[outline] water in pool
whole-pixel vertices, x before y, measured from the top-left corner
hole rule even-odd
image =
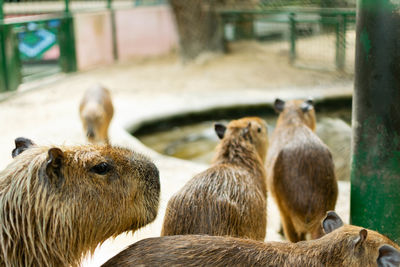
[[[182,126],[176,126],[172,127],[168,130],[160,131],[143,135],[136,136],[147,146],[162,154],[192,161],[209,164],[213,157],[215,148],[219,141],[214,131],[213,124],[216,121],[205,121]],[[334,111],[317,113],[317,133],[320,137],[328,146],[331,150],[335,163],[337,177],[341,180],[349,180],[350,147],[351,133],[350,121],[351,121],[351,109],[341,109]],[[268,125],[269,134],[271,134],[276,123],[277,115],[273,116],[263,116]],[[226,124],[229,120],[217,120]]]

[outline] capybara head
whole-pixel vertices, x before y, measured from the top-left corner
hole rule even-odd
[[[81,121],[87,138],[89,142],[94,143],[108,143],[108,128],[112,118],[114,112],[110,94],[109,90],[99,85],[97,85],[90,88],[86,91],[79,108]]]
[[[243,142],[243,144],[249,144],[255,147],[260,158],[263,162],[265,161],[266,153],[268,145],[268,136],[266,122],[260,118],[256,117],[247,117],[237,120],[233,120],[226,126],[217,122],[214,126],[217,135],[221,140],[220,147],[228,146],[226,145],[231,144],[233,145],[237,142]]]
[[[106,145],[64,146],[41,146],[33,145],[15,154],[13,162],[0,173],[0,208],[1,236],[0,247],[1,251],[0,262],[4,261],[7,266],[58,266],[77,265],[83,254],[94,251],[95,247],[106,239],[126,231],[133,231],[153,221],[157,214],[160,190],[159,175],[156,166],[143,156],[128,149]]]
[[[277,126],[283,123],[295,123],[300,121],[309,127],[313,131],[315,131],[316,123],[316,118],[313,103],[311,99],[305,101],[301,100],[292,100],[285,102],[279,98],[275,100],[274,109],[280,114],[277,122]]]
[[[332,255],[339,255],[344,259],[343,266],[371,266],[371,263],[377,263],[378,267],[400,266],[400,253],[398,245],[396,244],[388,238],[375,231],[352,225],[344,225],[339,216],[333,211],[329,211],[322,222],[322,226],[326,234],[322,239],[329,237],[333,245],[335,240],[340,240],[341,244],[340,246],[336,245],[331,248]]]

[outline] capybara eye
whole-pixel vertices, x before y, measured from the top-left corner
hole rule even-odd
[[[91,168],[90,171],[100,175],[104,175],[110,171],[111,170],[111,166],[107,163],[106,162],[102,162],[102,163],[96,165]]]
[[[261,133],[261,129],[262,130],[260,126],[257,130],[258,133]]]

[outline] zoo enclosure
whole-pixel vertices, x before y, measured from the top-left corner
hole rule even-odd
[[[283,7],[283,8],[243,10],[227,9],[220,10],[220,12],[225,29],[225,35],[228,41],[243,39],[255,38],[259,40],[282,40],[287,41],[289,53],[290,62],[299,67],[326,69],[331,69],[335,68],[342,71],[353,72],[354,62],[354,44],[355,13],[355,9],[341,9],[306,7]],[[334,51],[334,54],[328,51],[330,45]],[[323,60],[327,55],[332,56],[327,60]],[[346,56],[346,50],[350,54]],[[348,39],[349,31],[351,36]]]
[[[91,0],[87,1],[71,0],[0,0],[0,91],[15,90],[22,82],[60,72],[72,72],[80,69],[80,59],[83,52],[77,46],[77,40],[83,35],[79,22],[84,20],[77,18],[81,14],[96,14],[101,11],[106,19],[102,26],[108,28],[110,34],[95,43],[87,42],[87,46],[98,45],[103,41],[110,43],[113,55],[104,62],[97,62],[97,66],[123,58],[120,42],[116,15],[126,10],[147,6],[163,6],[170,13],[167,0]],[[278,54],[282,49],[286,52],[291,63],[298,67],[346,71],[352,73],[354,68],[354,32],[355,12],[354,5],[349,5],[345,8],[335,5],[340,0],[302,0],[246,1],[232,0],[216,6],[216,10],[221,19],[225,42],[231,42],[252,38],[262,42],[269,42]],[[168,29],[169,46],[162,51],[166,51],[177,44],[175,29]],[[332,2],[327,9],[320,2]],[[87,54],[97,52],[87,48]],[[120,20],[119,26],[128,21]],[[93,23],[95,32],[98,25]]]
[[[0,0],[0,92],[5,91],[15,90],[22,82],[60,72],[72,72],[78,69],[76,41],[76,19],[75,15],[102,12],[109,17],[113,57],[115,61],[118,57],[117,40],[114,15],[116,11],[149,6],[166,5],[164,0],[98,0],[85,1],[71,0],[12,0],[8,1]]]

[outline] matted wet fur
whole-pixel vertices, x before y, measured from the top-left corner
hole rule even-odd
[[[305,240],[306,234],[310,233],[312,239],[319,238],[323,233],[319,223],[328,210],[334,210],[337,198],[338,187],[334,172],[334,165],[331,154],[328,148],[314,132],[316,121],[312,101],[293,100],[287,102],[277,99],[275,103],[275,108],[280,114],[274,131],[271,137],[267,158],[268,188],[275,200],[279,208],[285,236],[288,240],[294,242]]]
[[[400,254],[399,247],[386,237],[374,231],[350,225],[344,225],[335,212],[329,212],[323,222],[327,234],[320,239],[295,243],[279,242],[262,242],[246,239],[227,237],[196,235],[185,235],[151,238],[140,241],[132,245],[105,263],[103,267],[119,266],[123,267],[130,266],[210,266],[216,267],[235,266],[250,266],[303,267],[339,267],[343,266],[360,267],[398,267],[400,263]]]
[[[167,207],[161,235],[196,234],[202,234],[243,237],[260,240],[264,240],[266,232],[266,181],[264,165],[266,151],[268,144],[266,122],[258,118],[252,117],[231,121],[227,127],[216,123],[215,128],[218,135],[222,139],[216,150],[216,155],[210,168],[194,177],[179,191],[169,200]]]
[[[0,266],[78,266],[82,257],[87,253],[95,250],[96,246],[108,238],[126,231],[133,231],[153,221],[157,215],[160,188],[158,171],[155,165],[143,156],[128,149],[105,145],[99,146],[92,145],[78,146],[37,146],[28,139],[18,138],[13,153],[14,159],[0,174]]]
[[[114,110],[111,98],[111,95],[109,90],[99,85],[95,85],[86,91],[82,100],[79,107],[80,117],[83,127],[84,131],[89,142],[94,143],[109,143],[108,130],[111,120],[113,116]]]

